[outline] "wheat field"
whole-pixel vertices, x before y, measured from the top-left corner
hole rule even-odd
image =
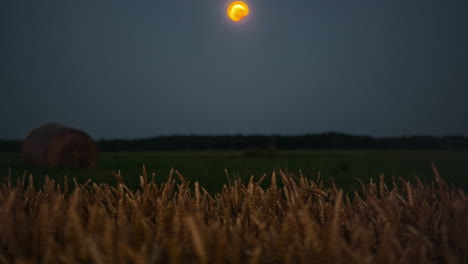
[[[8,176],[0,183],[0,263],[468,263],[468,198],[463,191],[447,184],[435,169],[432,184],[393,178],[387,185],[382,175],[377,182],[361,183],[361,188],[351,193],[345,193],[336,186],[325,187],[319,175],[312,179],[301,174],[297,176],[282,172],[244,182],[227,174],[227,182],[219,193],[209,193],[197,182],[191,183],[173,169],[165,182],[157,184],[153,174],[149,175],[143,166],[138,190],[127,187],[120,173],[113,174],[119,183],[115,186],[89,181],[81,185],[71,179],[61,186],[48,177],[40,189],[34,187],[32,174],[15,180]]]

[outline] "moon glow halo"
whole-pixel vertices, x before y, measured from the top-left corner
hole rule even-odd
[[[237,22],[244,18],[244,17],[248,16],[249,12],[249,8],[247,4],[245,2],[241,1],[234,1],[228,6],[227,10],[227,14],[229,18],[233,21]]]

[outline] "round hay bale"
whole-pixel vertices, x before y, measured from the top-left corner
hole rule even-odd
[[[22,156],[25,163],[35,166],[50,168],[68,167],[75,168],[88,168],[96,166],[97,156],[97,150],[95,142],[85,133],[81,131],[56,124],[47,124],[32,131],[22,144]]]

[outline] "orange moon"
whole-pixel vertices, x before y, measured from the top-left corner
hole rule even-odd
[[[249,12],[249,8],[247,4],[245,2],[241,1],[234,1],[228,6],[227,10],[227,14],[228,16],[231,20],[236,22],[239,21],[245,17],[248,16]]]

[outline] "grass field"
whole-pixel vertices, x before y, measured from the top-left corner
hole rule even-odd
[[[467,190],[468,152],[362,151],[302,151],[278,153],[274,156],[247,156],[240,152],[110,153],[101,153],[97,168],[86,170],[48,170],[25,167],[18,154],[10,153],[0,154],[1,175],[11,175],[0,180],[0,263],[312,263],[468,263],[468,196],[458,188]],[[181,171],[169,177],[171,168]],[[386,181],[381,181],[380,173],[387,176]],[[72,176],[81,184],[76,185],[71,180]],[[229,181],[224,173],[225,168],[229,174]],[[439,172],[431,167],[434,162]],[[405,178],[392,180],[392,176]],[[69,180],[64,184],[64,174]],[[361,185],[356,178],[360,179],[365,183]],[[423,181],[412,180],[416,176]],[[321,179],[316,178],[320,170]],[[266,173],[268,177],[258,177]],[[121,174],[111,173],[120,170]],[[154,182],[152,173],[156,173]]]
[[[219,192],[211,194],[196,182],[188,183],[180,173],[156,184],[143,169],[139,188],[131,188],[117,175],[118,183],[114,186],[104,183],[86,183],[73,188],[69,184],[59,186],[47,177],[39,189],[34,186],[31,176],[17,182],[5,177],[0,183],[0,263],[230,263],[370,263],[407,264],[414,263],[468,263],[468,198],[464,192],[449,186],[434,169],[430,185],[418,181],[414,183],[398,179],[387,184],[380,180],[361,185],[362,191],[352,198],[338,186],[324,187],[321,180],[311,180],[303,176],[295,177],[283,172],[273,173],[267,186],[261,185],[267,176],[257,181],[252,177],[246,181],[235,177]]]
[[[393,176],[402,177],[409,180],[419,177],[423,180],[432,179],[433,175],[431,164],[435,164],[442,176],[449,184],[453,183],[459,188],[468,190],[468,151],[395,151],[373,150],[315,150],[313,151],[290,151],[280,152],[274,156],[249,156],[241,152],[228,151],[224,152],[164,152],[132,153],[100,153],[97,168],[84,170],[68,169],[41,169],[25,167],[18,153],[0,153],[0,176],[8,175],[10,167],[13,178],[20,177],[26,172],[33,174],[37,186],[42,185],[44,174],[48,175],[59,183],[63,182],[64,174],[70,179],[75,177],[80,184],[91,178],[95,182],[116,183],[112,171],[121,171],[123,179],[129,187],[136,188],[139,184],[142,165],[146,166],[148,173],[155,173],[157,182],[165,181],[171,169],[177,169],[188,181],[197,181],[208,190],[215,192],[220,191],[222,187],[227,181],[225,169],[232,175],[247,179],[252,175],[259,177],[265,173],[270,175],[273,170],[283,170],[298,176],[300,169],[306,177],[316,178],[319,172],[327,184],[333,180],[346,191],[358,185],[357,177],[366,183],[370,177],[377,179],[382,172],[388,181]]]

